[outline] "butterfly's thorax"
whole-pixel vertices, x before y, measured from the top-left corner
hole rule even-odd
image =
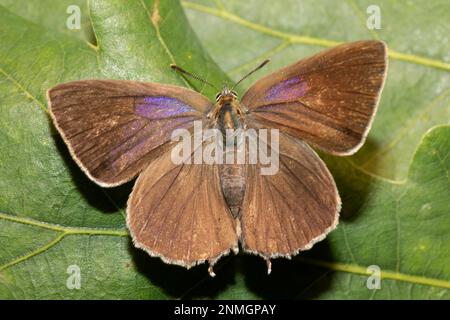
[[[234,163],[224,163],[220,168],[220,180],[223,194],[232,214],[235,218],[239,216],[245,192],[246,181],[245,172],[245,165],[240,164]],[[237,130],[240,129],[244,129],[244,123],[242,115],[242,110],[238,100],[234,97],[230,95],[221,97],[217,103],[215,110],[215,117],[216,128],[220,130],[224,138],[225,138],[227,129]],[[235,153],[237,149],[231,147],[237,143],[234,139],[224,139],[224,146],[225,150],[224,159],[229,152]],[[226,151],[227,143],[230,148]],[[233,159],[236,159],[235,154]]]
[[[218,115],[217,124],[219,130],[224,134],[226,129],[237,129],[242,128],[243,124],[238,113],[239,104],[237,100],[232,101],[227,101],[223,103],[220,107]]]

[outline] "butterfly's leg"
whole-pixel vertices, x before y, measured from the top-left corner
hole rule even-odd
[[[213,270],[213,266],[211,263],[208,268],[208,272],[211,277],[215,277],[216,275]]]
[[[238,115],[241,122],[245,124],[246,122],[246,113],[249,111],[246,108],[241,105],[238,105],[236,109]]]
[[[264,259],[266,260],[267,268],[267,274],[270,275],[272,270],[272,264],[269,258]]]
[[[211,119],[212,120],[214,124],[216,124],[219,116],[220,108],[221,110],[221,106],[222,105],[216,104],[213,110],[207,114],[207,118]]]

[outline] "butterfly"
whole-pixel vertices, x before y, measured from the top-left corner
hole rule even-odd
[[[47,93],[50,115],[75,161],[91,180],[103,187],[115,187],[137,178],[127,204],[127,223],[134,245],[167,263],[190,267],[205,262],[210,263],[209,274],[214,275],[212,267],[222,256],[239,250],[260,256],[266,260],[270,271],[270,259],[281,257],[289,258],[303,250],[309,249],[337,226],[341,202],[334,180],[326,166],[309,144],[327,153],[339,156],[352,155],[363,145],[374,118],[387,73],[387,47],[382,41],[358,41],[340,45],[299,61],[264,77],[251,86],[239,101],[235,91],[226,86],[216,97],[215,102],[190,89],[166,84],[113,80],[84,80],[65,83],[52,87]],[[279,131],[279,150],[275,150],[279,161],[277,174],[260,175],[261,163],[221,164],[173,163],[171,156],[175,143],[171,138],[173,130],[184,129],[191,133],[195,121],[199,121],[208,128],[241,128],[245,130],[267,128]],[[177,66],[172,66],[175,70],[209,83]],[[265,61],[242,79],[238,83],[267,63]]]

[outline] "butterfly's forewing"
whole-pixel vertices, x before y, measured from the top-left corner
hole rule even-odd
[[[263,78],[255,83],[246,93],[242,99],[242,104],[249,109],[250,114],[248,118],[265,126],[279,129],[313,144],[326,152],[338,155],[345,155],[352,154],[358,150],[363,143],[371,124],[378,105],[379,97],[384,84],[387,67],[387,61],[386,57],[387,49],[384,43],[379,41],[359,41],[341,45],[295,63]]]
[[[202,119],[205,112],[211,108],[211,102],[199,93],[179,87],[167,85],[129,81],[99,80],[87,80],[71,82],[59,85],[48,91],[49,109],[55,124],[75,160],[90,178],[102,186],[115,186],[130,180],[148,165],[149,161],[163,151],[165,145],[167,145],[174,129],[191,127],[194,120]]]
[[[260,255],[265,258],[288,257],[297,253],[302,250],[307,250],[316,242],[323,239],[337,224],[341,201],[333,179],[325,164],[307,144],[286,134],[280,133],[279,146],[279,171],[273,175],[261,175],[261,164],[249,164],[247,168],[247,186],[243,204],[241,222],[241,240],[244,251]]]
[[[200,164],[173,164],[170,150],[153,161],[142,173],[137,180],[127,206],[127,223],[135,245],[147,251],[150,255],[162,258],[165,262],[189,267],[208,260],[213,265],[216,260],[231,250],[238,251],[238,241],[237,224],[230,213],[221,191],[218,165]]]

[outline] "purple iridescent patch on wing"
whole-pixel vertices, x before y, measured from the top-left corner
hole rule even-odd
[[[140,116],[150,119],[154,120],[168,118],[181,115],[185,113],[196,112],[196,110],[187,104],[178,99],[170,97],[164,96],[150,96],[143,99],[139,104],[138,102],[135,108],[135,112]]]
[[[271,87],[267,92],[264,98],[265,100],[274,101],[274,100],[281,101],[279,100],[287,101],[294,100],[299,98],[305,95],[307,90],[307,83],[298,76],[283,81]]]

